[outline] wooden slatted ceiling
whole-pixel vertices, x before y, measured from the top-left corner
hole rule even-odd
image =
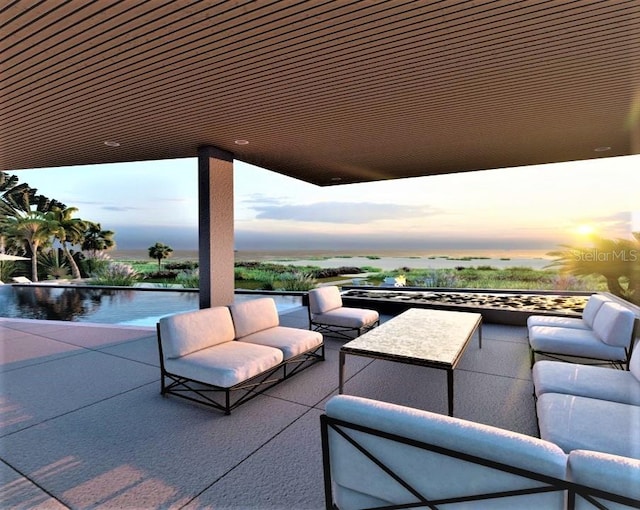
[[[638,153],[639,119],[632,116],[635,101],[640,101],[640,0],[414,1],[281,0],[277,1],[86,0],[19,0],[6,3],[0,12],[0,168],[7,170],[53,166],[188,157],[194,157],[199,145],[212,145],[234,153],[235,158],[321,185],[475,170]],[[103,141],[119,141],[120,147],[106,147]],[[611,146],[610,152],[593,152],[601,146]],[[249,140],[249,145],[235,145],[237,139]]]

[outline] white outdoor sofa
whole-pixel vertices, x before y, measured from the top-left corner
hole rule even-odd
[[[322,335],[314,331],[280,326],[275,302],[270,298],[259,298],[227,307],[221,306],[177,314],[159,319],[157,329],[161,376],[161,395],[170,394],[210,406],[230,414],[231,410],[316,362],[324,360],[324,344]]]
[[[640,459],[640,350],[636,344],[631,357],[628,371],[610,368],[543,360],[536,363],[532,371],[540,436],[555,443],[567,452],[577,449],[587,449]]]
[[[551,442],[489,426],[429,412],[352,396],[338,395],[328,400],[321,424],[326,509],[343,510],[370,508],[398,509],[403,508],[453,509],[457,508],[510,509],[551,509],[640,508],[640,460],[585,450],[576,450],[568,454]]]
[[[537,353],[554,359],[566,360],[570,358],[577,358],[601,364],[611,364],[621,367],[627,366],[631,350],[632,342],[636,335],[637,327],[636,315],[629,309],[616,302],[593,297],[588,302],[589,308],[583,318],[568,322],[568,319],[553,321],[550,317],[545,324],[541,323],[541,318],[536,316],[530,317],[528,321],[528,330],[531,367],[535,362]]]

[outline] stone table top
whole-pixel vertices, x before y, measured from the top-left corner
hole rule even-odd
[[[477,313],[412,308],[342,346],[341,350],[346,353],[359,354],[366,356],[403,361],[419,364],[455,367],[466,346],[481,323],[482,315]]]

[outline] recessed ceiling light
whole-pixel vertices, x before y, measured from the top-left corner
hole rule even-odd
[[[121,144],[119,142],[115,141],[105,141],[104,144],[105,145],[109,147],[119,147]]]
[[[602,146],[594,149],[595,152],[603,152],[611,150],[611,147],[609,146]]]
[[[236,139],[238,140],[234,140],[234,143],[238,145],[245,145],[249,144],[249,142],[248,140],[240,139]]]

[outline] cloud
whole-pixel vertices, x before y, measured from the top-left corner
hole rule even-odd
[[[276,197],[260,193],[255,193],[250,195],[246,198],[242,200],[242,202],[251,206],[251,204],[257,204],[261,205],[268,204],[274,204],[281,205],[285,200],[284,198]]]
[[[101,209],[107,210],[109,211],[120,212],[137,211],[141,209],[137,207],[117,206],[110,205],[106,205],[101,207]]]
[[[252,206],[257,213],[256,219],[283,220],[305,222],[343,224],[362,224],[380,220],[387,220],[419,218],[436,214],[437,210],[429,206],[424,206],[363,202],[359,203],[349,202],[322,202],[309,204],[281,204]]]

